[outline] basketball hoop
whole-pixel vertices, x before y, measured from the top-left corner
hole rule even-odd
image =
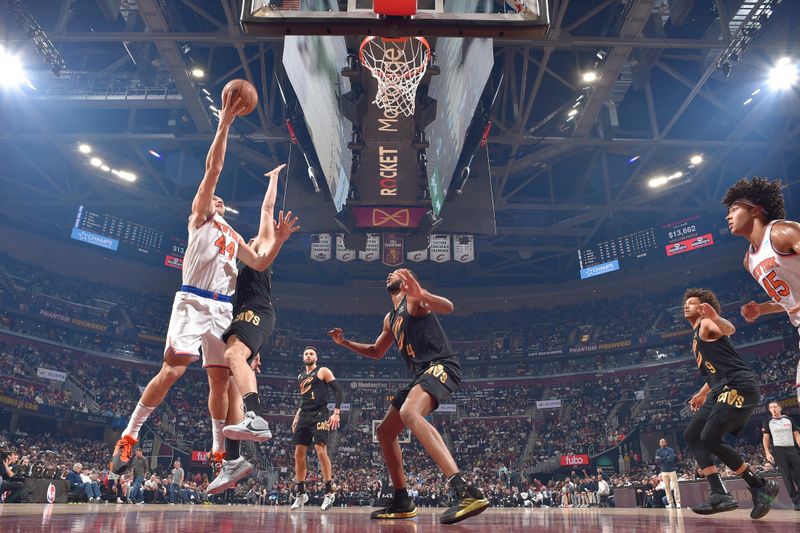
[[[369,36],[363,40],[360,49],[360,61],[370,72],[377,82],[376,98],[373,102],[387,114],[411,116],[414,112],[417,88],[426,72],[431,55],[430,45],[424,37],[388,38]]]

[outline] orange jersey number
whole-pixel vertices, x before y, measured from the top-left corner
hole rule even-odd
[[[783,281],[777,278],[777,275],[775,271],[771,271],[763,280],[765,289],[770,297],[776,302],[780,302],[783,297],[787,297],[791,295],[788,285]]]
[[[223,255],[227,252],[229,260],[233,259],[236,251],[236,245],[235,241],[231,241],[228,244],[224,235],[219,237],[220,238],[215,241],[214,245],[219,249],[219,253]]]

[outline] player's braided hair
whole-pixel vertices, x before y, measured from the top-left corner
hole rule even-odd
[[[701,303],[707,303],[715,309],[717,313],[721,313],[721,306],[715,294],[710,289],[694,288],[688,288],[684,294],[683,300],[684,302],[690,298],[697,297]]]
[[[770,180],[760,177],[754,177],[750,179],[741,179],[728,189],[721,202],[728,208],[738,200],[748,200],[762,209],[768,221],[786,219],[784,201],[782,190],[782,184],[780,180]]]

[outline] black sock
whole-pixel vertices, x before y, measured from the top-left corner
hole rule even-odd
[[[395,489],[394,494],[394,499],[397,500],[406,500],[410,499],[406,488],[404,487],[399,489]]]
[[[706,476],[709,483],[711,487],[711,492],[721,494],[728,494],[722,482],[721,477],[719,473],[714,473]]]
[[[455,474],[448,479],[448,482],[451,487],[457,489],[461,489],[466,486],[466,482],[460,472],[456,472]]]
[[[759,488],[763,487],[765,483],[764,479],[759,476],[753,472],[752,468],[749,465],[744,472],[739,475],[742,479],[746,481],[749,486],[755,488]]]
[[[304,481],[298,481],[297,484],[297,491],[299,494],[303,494],[306,492],[305,489],[305,485]]]
[[[325,494],[331,494],[332,492],[332,480],[329,480],[325,481]]]
[[[261,403],[259,395],[257,392],[252,392],[244,395],[243,399],[245,410],[249,412],[260,413]]]
[[[225,438],[224,444],[226,456],[227,461],[238,459],[240,456],[240,440],[233,440]]]

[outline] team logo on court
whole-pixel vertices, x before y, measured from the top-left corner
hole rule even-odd
[[[51,482],[48,487],[47,494],[47,499],[48,503],[54,503],[56,498],[56,489],[55,487]]]

